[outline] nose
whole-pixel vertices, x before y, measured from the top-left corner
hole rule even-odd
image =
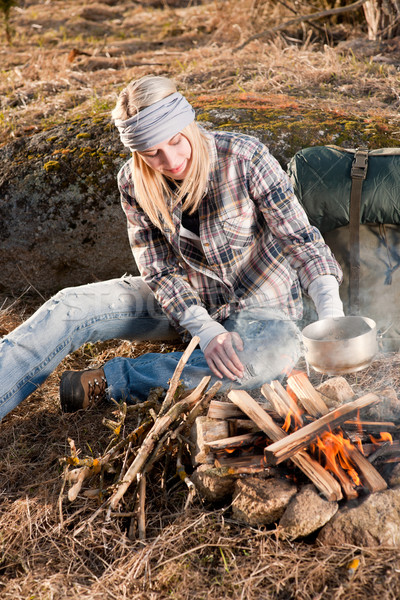
[[[162,163],[164,168],[168,169],[172,169],[176,167],[176,152],[173,148],[169,148],[165,150],[164,151],[162,158]]]

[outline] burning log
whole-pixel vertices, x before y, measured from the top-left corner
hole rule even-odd
[[[360,410],[380,401],[379,397],[374,394],[370,393],[352,402],[342,406],[334,410],[313,422],[299,429],[285,438],[278,441],[269,446],[265,450],[268,464],[277,464],[293,456],[302,449],[309,445],[326,431],[331,431],[347,420],[348,416],[358,412]]]
[[[292,462],[301,469],[328,500],[340,500],[343,496],[339,483],[321,465],[305,452],[301,451],[291,458]],[[228,395],[231,401],[238,406],[258,425],[261,430],[265,432],[270,439],[275,440],[281,440],[286,438],[286,434],[248,393],[242,390],[232,390]]]
[[[356,411],[369,405],[376,404],[382,399],[373,394],[368,394],[357,400],[342,406],[327,414],[328,409],[321,397],[308,380],[305,373],[288,377],[288,384],[292,389],[295,388],[297,393],[301,394],[303,401],[307,395],[306,401],[314,415],[318,416],[320,414],[326,415],[317,422],[328,421],[332,415],[339,414],[345,414],[349,416],[348,407],[356,406],[358,402],[372,396],[376,399],[369,404],[365,404],[359,407]],[[361,453],[356,447],[350,444],[343,445],[343,450],[352,464],[358,468],[362,475],[366,485],[371,492],[380,491],[387,488],[386,482],[376,470]],[[330,421],[330,427],[340,425],[340,421]],[[305,427],[315,426],[315,422]],[[271,447],[266,450],[269,451]]]
[[[278,381],[274,381],[270,384],[265,384],[262,386],[261,391],[265,398],[271,403],[273,407],[280,416],[285,419],[289,416],[293,415],[297,423],[303,425],[302,412],[297,405],[297,404]]]
[[[362,433],[371,433],[373,434],[381,432],[393,432],[397,431],[397,427],[394,422],[382,421],[374,421],[354,420],[350,420],[343,423],[343,428],[347,431],[356,431]]]

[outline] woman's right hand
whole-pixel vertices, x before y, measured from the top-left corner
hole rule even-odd
[[[242,340],[238,333],[234,332],[227,332],[218,335],[211,340],[204,351],[204,355],[211,370],[217,377],[221,378],[226,377],[232,380],[241,379],[244,374],[244,367],[235,351],[234,346],[240,351],[244,349]]]

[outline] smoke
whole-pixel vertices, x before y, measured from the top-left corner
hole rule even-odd
[[[277,309],[257,307],[241,311],[229,319],[224,325],[229,331],[235,331],[241,336],[244,346],[244,351],[236,351],[245,368],[244,376],[239,382],[241,389],[255,389],[267,382],[277,379],[282,380],[285,375],[289,374],[302,354],[301,345],[301,334],[296,324],[284,313]]]

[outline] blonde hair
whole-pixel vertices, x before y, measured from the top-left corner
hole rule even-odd
[[[167,199],[171,199],[173,194],[164,176],[147,165],[138,152],[133,152],[132,157],[133,167],[132,174],[136,200],[155,226],[164,231],[167,226],[174,231],[174,224],[172,218],[172,210],[178,203],[183,202],[182,210],[193,214],[198,208],[206,189],[208,179],[210,162],[207,139],[194,121],[182,129],[181,134],[187,138],[190,144],[192,152],[190,165],[187,175],[181,182],[177,182],[177,192],[170,208]],[[142,109],[176,92],[176,87],[173,81],[165,77],[157,76],[146,76],[128,84],[119,95],[116,105],[111,115],[114,120],[118,119],[126,120],[135,115]]]

